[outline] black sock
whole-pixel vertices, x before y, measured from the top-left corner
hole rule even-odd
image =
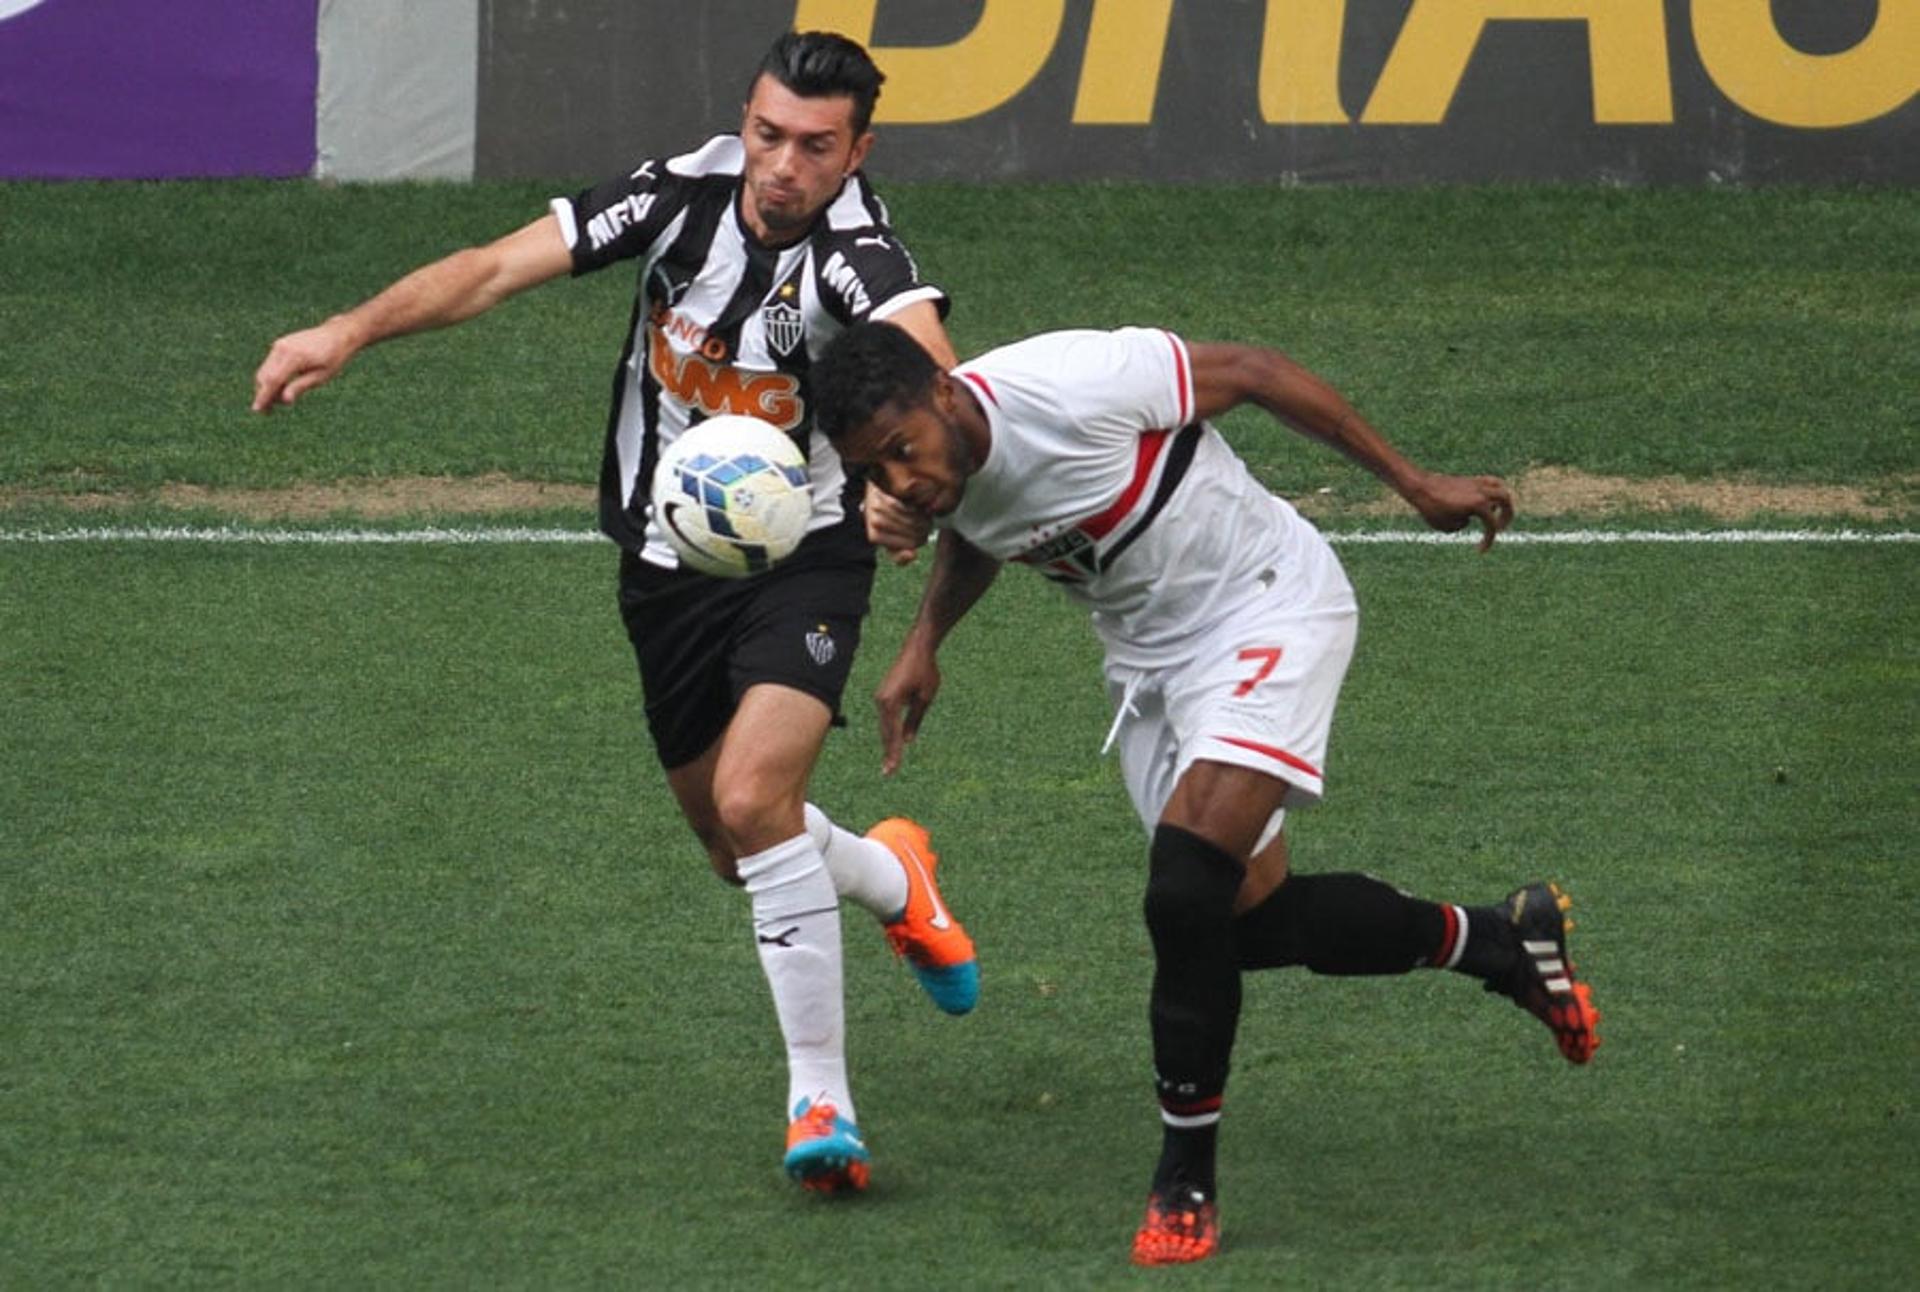
[[[1449,967],[1461,973],[1487,980],[1504,977],[1513,966],[1516,950],[1513,926],[1504,908],[1500,906],[1461,907],[1467,918],[1463,944],[1456,962]]]
[[[1155,954],[1150,1016],[1156,1084],[1165,1132],[1161,1162],[1155,1173],[1155,1187],[1176,1175],[1211,1194],[1217,1127],[1240,1005],[1240,974],[1233,954],[1232,905],[1245,873],[1240,861],[1205,839],[1177,827],[1162,825],[1154,833],[1144,911]]]
[[[1440,905],[1407,896],[1383,881],[1356,872],[1289,876],[1265,902],[1233,921],[1235,959],[1243,970],[1302,965],[1316,973],[1331,975],[1396,975],[1436,960],[1449,927],[1449,911]]]
[[[1163,1195],[1175,1189],[1197,1190],[1210,1200],[1216,1197],[1216,1153],[1219,1125],[1217,1121],[1204,1126],[1184,1128],[1169,1125],[1163,1127],[1163,1148],[1150,1185],[1153,1193]]]

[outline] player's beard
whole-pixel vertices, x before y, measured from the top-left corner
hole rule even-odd
[[[952,484],[952,500],[941,499],[941,507],[929,510],[936,516],[950,515],[959,505],[964,495],[966,482],[977,469],[973,452],[963,429],[957,419],[942,419],[946,435],[946,463]]]
[[[806,208],[803,204],[805,195],[797,194],[792,202],[775,205],[762,198],[758,190],[753,190],[750,195],[760,222],[774,241],[781,241],[793,238],[804,232],[818,216],[821,207]]]

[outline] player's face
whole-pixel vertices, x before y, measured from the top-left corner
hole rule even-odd
[[[742,215],[757,237],[774,244],[798,238],[838,191],[844,179],[861,165],[873,141],[871,132],[856,137],[853,128],[854,99],[847,95],[800,97],[771,76],[763,73],[756,81],[744,112],[741,134],[745,150]]]
[[[967,478],[977,470],[977,460],[964,428],[951,406],[938,396],[914,406],[891,405],[839,446],[844,460],[867,468],[874,483],[887,494],[934,516],[945,516],[959,506]]]

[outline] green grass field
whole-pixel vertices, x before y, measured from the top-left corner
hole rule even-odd
[[[923,185],[884,190],[926,273],[955,296],[951,330],[963,355],[1045,328],[1155,323],[1204,339],[1256,340],[1281,347],[1328,376],[1401,443],[1430,457],[1510,473],[1540,462],[1629,475],[1747,474],[1774,480],[1874,483],[1919,510],[1920,196],[1901,190],[1626,191],[1565,189],[1305,190],[1117,186],[980,188]],[[266,427],[246,411],[252,373],[272,337],[354,304],[416,264],[533,219],[555,189],[518,185],[315,186],[241,182],[204,185],[0,185],[0,410],[0,483],[64,490],[133,489],[166,481],[255,486],[344,477],[505,471],[531,480],[594,481],[609,377],[629,315],[633,279],[619,268],[533,293],[458,330],[367,352],[315,412]],[[1257,416],[1236,414],[1226,425],[1287,488],[1372,492],[1344,462],[1261,432]]]
[[[601,545],[346,546],[19,540],[19,532],[166,519],[141,492],[166,481],[257,487],[415,472],[589,481],[629,283],[616,274],[539,293],[463,330],[377,349],[309,404],[263,424],[243,412],[251,370],[272,335],[353,301],[421,258],[519,222],[541,194],[516,188],[235,186],[0,186],[0,549],[0,1286],[1022,1287],[1881,1288],[1903,1284],[1920,1253],[1913,847],[1920,657],[1913,543],[1508,545],[1481,559],[1459,546],[1342,546],[1363,603],[1363,634],[1334,737],[1329,802],[1294,821],[1300,869],[1367,868],[1424,895],[1481,902],[1532,876],[1558,877],[1576,897],[1575,951],[1607,1017],[1596,1063],[1569,1069],[1533,1020],[1451,976],[1353,982],[1271,973],[1250,981],[1221,1157],[1226,1251],[1202,1270],[1134,1272],[1124,1260],[1158,1138],[1146,1064],[1143,837],[1099,744],[1107,719],[1090,632],[1047,586],[1011,573],[948,647],[946,692],[900,777],[884,782],[865,702],[918,595],[920,571],[884,571],[844,731],[830,740],[815,797],[849,825],[904,811],[933,825],[952,899],[982,947],[983,1003],[965,1020],[934,1014],[859,911],[847,912],[851,1062],[877,1172],[868,1198],[822,1206],[778,1176],[784,1074],[740,896],[710,878],[653,765]],[[963,351],[1043,325],[1145,321],[1280,343],[1336,377],[1413,455],[1440,464],[1872,485],[1912,525],[1920,345],[1920,202],[1905,193],[1319,192],[927,188],[889,193],[928,270],[955,292]],[[1352,471],[1238,418],[1229,429],[1279,484],[1368,495]],[[1132,236],[1174,219],[1191,234],[1176,265]],[[122,510],[71,514],[50,494],[123,491]]]

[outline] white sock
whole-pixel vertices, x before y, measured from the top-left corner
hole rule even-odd
[[[837,893],[811,836],[804,833],[738,861],[738,872],[750,896],[759,958],[771,988],[787,1052],[789,1069],[788,1118],[803,1100],[832,1103],[849,1121],[855,1119],[846,1065],[841,932]]]
[[[818,806],[809,803],[803,808],[809,836],[822,855],[837,892],[858,904],[884,922],[892,923],[904,913],[908,898],[907,874],[892,850],[875,841],[856,835],[833,823]]]

